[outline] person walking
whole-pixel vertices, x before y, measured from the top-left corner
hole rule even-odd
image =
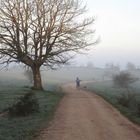
[[[79,88],[80,86],[80,80],[77,76],[76,81],[76,88]]]

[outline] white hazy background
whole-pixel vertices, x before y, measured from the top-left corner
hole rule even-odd
[[[127,62],[131,62],[135,64],[135,65],[139,67],[140,65],[140,12],[140,0],[86,0],[89,18],[91,16],[96,18],[95,23],[93,26],[93,29],[96,29],[96,36],[100,36],[101,40],[99,44],[95,46],[94,45],[90,51],[89,51],[87,56],[82,55],[78,55],[74,60],[75,64],[80,65],[86,65],[87,62],[92,62],[95,66],[100,67],[104,67],[105,64],[113,62],[115,64],[121,64],[119,65],[123,67],[125,66]]]

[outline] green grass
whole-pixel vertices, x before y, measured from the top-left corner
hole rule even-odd
[[[118,102],[117,98],[123,94],[127,94],[126,90],[116,87],[113,85],[112,81],[102,81],[104,82],[100,82],[90,83],[86,84],[87,89],[94,92],[95,93],[103,98],[110,103],[119,110],[122,114],[135,123],[139,125],[140,125],[140,116],[138,116],[136,112],[136,108],[134,106],[135,101],[132,102],[129,107],[125,107],[118,103]],[[137,89],[139,89],[137,85],[139,84],[137,83],[133,85],[134,92],[132,93],[135,94],[135,99],[136,97],[137,102],[140,102],[140,90]]]
[[[34,138],[43,128],[47,126],[48,122],[52,117],[55,110],[60,100],[63,96],[63,94],[62,92],[54,91],[36,91],[35,94],[38,99],[40,107],[40,111],[37,113],[35,113],[25,117],[14,117],[12,118],[7,116],[3,117],[0,117],[0,140],[30,140]],[[16,81],[15,80],[16,83],[8,82],[10,83],[1,82],[0,87],[0,112],[6,108],[12,105],[17,99],[18,98],[23,95],[30,91],[30,89],[25,86],[24,88],[23,86],[23,82],[22,84]],[[51,89],[55,89],[55,86],[52,85]]]

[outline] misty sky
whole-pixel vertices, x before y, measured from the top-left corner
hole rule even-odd
[[[90,51],[88,56],[78,56],[76,60],[78,61],[75,63],[78,63],[80,59],[80,64],[83,64],[89,61],[91,61],[97,66],[103,66],[107,62],[114,62],[115,64],[126,65],[127,61],[134,63],[138,66],[140,66],[140,0],[86,0],[87,2],[87,7],[89,10],[89,15],[97,17],[96,18],[96,20],[94,26],[93,24],[93,29],[96,28],[96,36],[100,36],[101,37],[101,41],[97,46],[93,46],[93,47],[92,51]]]

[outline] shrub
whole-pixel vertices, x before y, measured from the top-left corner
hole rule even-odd
[[[26,116],[34,112],[38,112],[39,110],[39,104],[37,99],[34,93],[32,92],[30,92],[24,95],[25,96],[20,97],[18,101],[10,107],[8,109],[9,115],[12,116]]]
[[[122,105],[122,106],[129,107],[131,101],[135,99],[135,94],[130,93],[135,91],[132,91],[132,88],[130,92],[130,84],[131,84],[137,81],[139,79],[134,77],[128,72],[124,71],[121,72],[113,77],[113,81],[115,85],[119,86],[119,87],[127,90],[127,93],[123,94],[120,95],[117,99],[118,103]]]
[[[125,94],[120,94],[122,95],[117,98],[118,103],[125,107],[129,107],[131,101],[135,99],[135,94],[132,94],[129,93]]]
[[[135,82],[139,79],[134,77],[129,73],[127,72],[122,72],[124,71],[120,72],[120,74],[115,75],[113,78],[113,80],[114,84],[122,88],[128,88],[130,84]]]
[[[139,117],[140,117],[140,102],[137,101],[136,103],[137,111],[138,112],[136,112]]]

